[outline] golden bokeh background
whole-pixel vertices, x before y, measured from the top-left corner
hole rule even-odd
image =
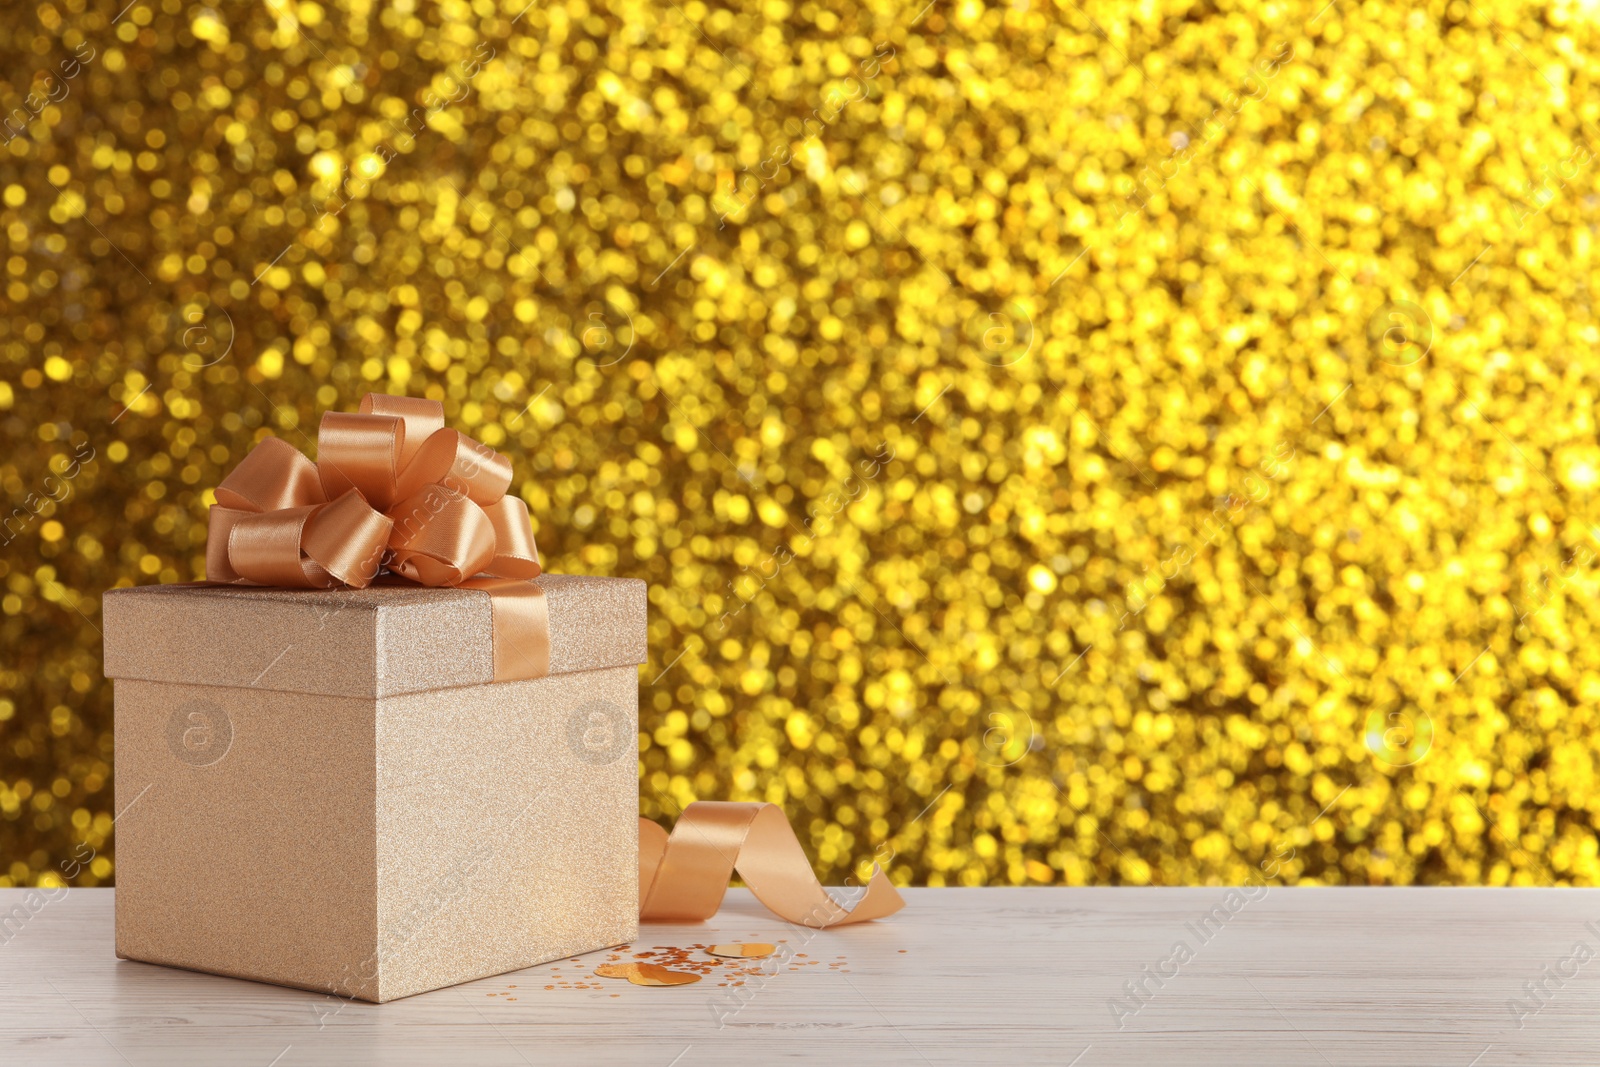
[[[100,676],[100,597],[109,586],[201,579],[209,489],[267,434],[310,451],[318,418],[373,389],[443,400],[451,424],[512,455],[549,570],[643,577],[651,588],[650,662],[642,671],[641,798],[645,814],[670,821],[691,799],[767,799],[785,807],[825,881],[840,883],[876,856],[899,884],[1197,884],[1270,877],[1286,883],[1597,884],[1596,438],[1595,191],[1600,11],[1594,3],[1147,3],[949,0],[823,4],[808,0],[51,1],[17,9],[0,28],[5,306],[0,321],[0,481],[8,517],[0,534],[0,884],[113,883],[111,685]]]

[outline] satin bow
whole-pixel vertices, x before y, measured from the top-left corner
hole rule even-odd
[[[210,513],[207,547],[207,578],[225,583],[296,588],[368,587],[384,572],[418,585],[478,588],[489,594],[494,612],[494,680],[534,678],[548,674],[549,646],[548,618],[542,589],[533,581],[541,572],[526,503],[507,492],[513,473],[509,458],[444,425],[443,405],[431,400],[367,394],[357,414],[328,412],[321,418],[316,464],[281,439],[269,437],[256,446],[218,486]]]

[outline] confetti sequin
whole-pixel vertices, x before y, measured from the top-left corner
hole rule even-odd
[[[776,946],[769,943],[732,943],[709,945],[705,950],[708,954],[719,957],[738,958],[763,958],[769,956],[776,951]]]

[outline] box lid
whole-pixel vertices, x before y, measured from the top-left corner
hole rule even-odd
[[[489,594],[478,589],[378,586],[365,589],[303,590],[199,583],[112,589],[104,596],[104,674],[110,678],[261,688],[311,694],[373,698],[493,682],[493,621]],[[547,597],[550,632],[550,674],[645,663],[647,656],[646,585],[643,580],[547,574],[537,580]]]

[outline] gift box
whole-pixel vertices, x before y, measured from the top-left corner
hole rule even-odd
[[[279,438],[264,438],[216,489],[207,542],[207,583],[113,590],[104,597],[105,674],[115,680],[117,835],[116,949],[118,956],[381,1002],[634,940],[638,923],[637,666],[646,660],[646,586],[639,580],[543,575],[525,502],[510,492],[512,461],[445,425],[442,405],[424,399],[367,395],[358,412],[323,415],[315,464]]]
[[[105,674],[115,679],[117,837],[116,948],[117,956],[381,1002],[630,941],[637,937],[637,665],[646,659],[645,585],[637,580],[547,575],[540,579],[549,615],[549,673],[533,680],[494,681],[492,600],[481,589],[376,587],[313,592],[200,584],[112,590],[104,600]]]

